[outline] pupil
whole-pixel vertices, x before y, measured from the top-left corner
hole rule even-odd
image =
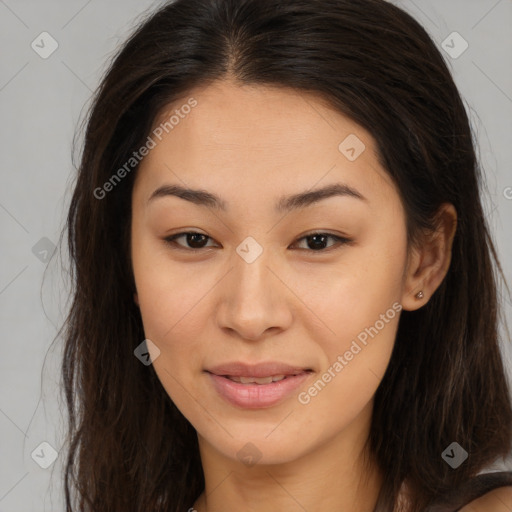
[[[194,244],[193,237],[205,237],[205,235],[199,234],[188,234],[188,239],[189,245],[190,245],[195,248],[201,248],[201,244],[199,241],[199,247],[195,247]],[[192,242],[190,242],[191,240],[192,238]],[[196,241],[197,243],[197,240]]]
[[[322,239],[322,242],[319,243],[322,245],[325,243],[325,235],[313,235],[308,238],[313,239],[318,239],[318,238]],[[314,248],[318,249],[323,247],[318,247],[318,243],[317,242],[315,246],[315,242],[313,243],[314,247],[310,247],[310,248]],[[309,243],[308,245],[310,245]]]

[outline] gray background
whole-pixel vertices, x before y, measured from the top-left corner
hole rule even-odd
[[[47,261],[63,227],[75,171],[71,158],[73,136],[109,59],[146,10],[158,7],[163,2],[146,0],[76,0],[70,1],[0,0],[0,42],[1,52],[0,81],[1,137],[0,234],[1,254],[0,277],[0,317],[2,332],[0,370],[0,512],[54,511],[63,509],[61,474],[64,450],[46,470],[39,465],[51,457],[51,448],[40,443],[47,442],[58,452],[63,443],[64,423],[63,402],[59,395],[61,339],[51,344],[70,304],[65,271],[68,264],[64,251]],[[440,47],[447,44],[460,51],[462,41],[447,37],[456,31],[468,42],[468,49],[455,59],[442,50],[452,70],[471,117],[487,179],[485,206],[508,283],[512,282],[510,223],[512,219],[512,87],[511,54],[512,0],[404,0],[394,2],[412,14],[423,24]],[[31,46],[45,30],[59,43],[56,51],[44,60]],[[510,325],[512,314],[510,299],[503,298],[503,315]],[[512,359],[508,343],[504,351],[509,372]],[[49,39],[45,39],[43,52],[49,49]]]

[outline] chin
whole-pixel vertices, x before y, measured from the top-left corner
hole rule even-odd
[[[276,431],[272,432],[275,427],[275,423],[272,428],[262,428],[260,432],[253,429],[242,436],[231,437],[226,434],[221,437],[203,436],[203,441],[208,444],[225,457],[250,468],[256,465],[271,465],[291,463],[307,451],[307,446],[304,442],[304,438],[294,437],[284,431],[279,434]],[[300,452],[297,450],[300,446]],[[229,426],[227,428],[229,432]]]

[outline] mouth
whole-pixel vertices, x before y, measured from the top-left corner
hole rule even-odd
[[[280,378],[294,376],[306,372],[310,372],[313,370],[307,366],[291,365],[274,361],[270,361],[254,364],[248,364],[238,361],[218,365],[205,369],[205,371],[216,375],[232,378],[257,379]],[[264,384],[269,382],[261,382]]]
[[[255,366],[248,370],[245,365],[231,365],[229,372],[219,368],[213,370],[205,370],[206,374],[210,377],[210,381],[218,395],[235,407],[246,409],[255,409],[266,408],[277,405],[292,395],[294,391],[306,381],[313,372],[310,368],[298,368],[270,363],[265,365]],[[280,370],[269,370],[270,367],[276,368],[276,366],[280,366]]]
[[[219,375],[221,376],[238,383],[245,384],[253,384],[264,385],[269,384],[273,382],[279,382],[286,379],[299,375],[302,373],[307,373],[312,371],[308,369],[303,372],[299,372],[287,375],[283,374],[264,377],[243,376],[223,375]]]

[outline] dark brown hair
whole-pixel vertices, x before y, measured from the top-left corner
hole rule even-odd
[[[62,374],[69,417],[69,453],[64,475],[67,510],[87,511],[186,511],[205,487],[195,430],[170,399],[151,366],[142,365],[132,352],[145,339],[140,313],[133,300],[134,284],[130,258],[131,193],[136,167],[101,200],[93,194],[144,144],[159,111],[195,87],[229,77],[243,84],[262,84],[315,93],[370,132],[377,143],[380,162],[397,185],[406,213],[409,244],[418,243],[435,224],[435,215],[442,203],[452,203],[459,214],[451,264],[445,279],[426,305],[414,312],[402,311],[391,361],[377,392],[367,448],[385,476],[376,509],[392,510],[402,481],[409,483],[413,512],[437,501],[444,492],[468,480],[511,449],[512,413],[508,386],[498,343],[497,276],[502,273],[483,213],[479,187],[483,185],[466,110],[441,53],[423,28],[407,13],[384,0],[176,0],[146,17],[114,58],[96,94],[88,116],[80,165],[67,219],[67,233],[72,266],[73,300],[66,322]],[[444,449],[456,440],[470,455],[456,471],[440,457]],[[76,501],[72,499],[72,486],[76,486]]]

